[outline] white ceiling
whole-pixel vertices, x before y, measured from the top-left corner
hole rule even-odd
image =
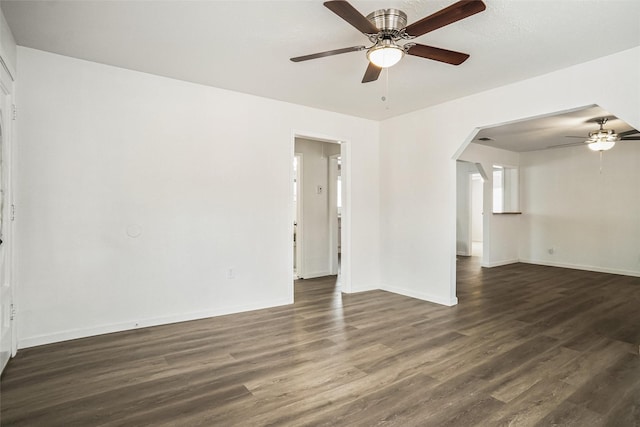
[[[374,83],[360,84],[367,63],[365,52],[356,52],[299,63],[289,61],[290,57],[357,45],[370,45],[365,37],[317,1],[54,1],[1,1],[1,7],[19,45],[145,72],[377,120],[386,118],[545,73],[640,45],[640,0],[486,0],[486,11],[420,37],[417,42],[471,54],[470,59],[458,67],[408,55]],[[376,1],[354,0],[350,3],[365,15],[376,9],[393,7],[405,10],[410,23],[452,4],[455,0],[399,0]]]
[[[618,133],[634,130],[630,125],[598,106],[591,106],[585,108],[511,123],[480,130],[472,142],[484,145],[516,152],[523,152],[547,149],[558,149],[583,143],[587,139],[589,132],[599,129],[598,119],[607,118],[605,129],[612,129]],[[640,141],[621,141],[617,144],[640,144]],[[491,138],[491,141],[481,141],[480,138]]]

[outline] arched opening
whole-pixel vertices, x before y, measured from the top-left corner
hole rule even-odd
[[[475,129],[456,157],[459,169],[479,166],[487,172],[483,188],[483,256],[477,267],[494,267],[518,262],[628,275],[640,276],[640,255],[634,245],[640,238],[640,200],[636,186],[640,179],[640,135],[637,130],[597,104],[583,107]],[[464,227],[472,210],[463,204],[470,196],[470,188],[457,174],[457,259],[464,261],[459,250],[470,232]],[[609,151],[590,150],[589,142],[598,131],[603,118],[607,120],[605,129],[616,133],[618,140]],[[515,199],[514,208],[509,208],[510,198]]]

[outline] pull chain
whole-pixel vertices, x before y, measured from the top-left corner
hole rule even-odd
[[[600,157],[600,164],[599,173],[602,174],[602,170],[603,156],[603,151],[601,150],[599,151]]]
[[[385,109],[389,111],[389,103],[388,99],[389,95],[389,67],[388,67],[384,69],[385,75],[385,89],[384,94],[382,97],[382,101],[385,102]]]

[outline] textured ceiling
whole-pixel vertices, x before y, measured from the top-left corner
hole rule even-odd
[[[568,145],[573,146],[583,142],[587,139],[589,132],[595,131],[599,128],[598,119],[607,118],[606,129],[612,129],[619,133],[634,130],[630,125],[598,106],[592,106],[582,109],[545,116],[484,129],[479,132],[472,142],[479,144],[516,152],[523,152],[547,149],[560,149]],[[640,144],[640,141],[620,141],[619,144]],[[483,141],[479,138],[490,138],[490,141]]]
[[[640,45],[640,1],[634,0],[486,0],[486,11],[417,38],[416,42],[469,53],[470,59],[458,67],[408,56],[373,83],[360,84],[367,63],[365,52],[356,52],[299,63],[289,62],[290,57],[357,45],[370,45],[365,37],[317,1],[3,1],[1,7],[19,45],[126,68],[348,114],[379,120],[552,71]],[[350,3],[365,15],[376,9],[393,7],[406,11],[410,23],[454,3],[440,0],[370,1],[354,0]]]

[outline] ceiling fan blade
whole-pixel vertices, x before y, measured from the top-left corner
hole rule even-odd
[[[625,137],[638,134],[639,135],[640,135],[640,131],[634,129],[630,129],[630,130],[618,133],[619,136],[621,137]]]
[[[377,80],[381,72],[382,68],[377,66],[370,62],[367,68],[363,77],[362,82],[363,83],[371,82]]]
[[[640,140],[640,131],[633,129],[624,132],[620,132],[618,135],[622,141],[636,141]]]
[[[461,0],[431,15],[413,23],[406,27],[405,32],[410,35],[417,37],[442,27],[458,21],[485,10],[487,6],[480,0]]]
[[[343,0],[333,0],[324,2],[324,6],[332,11],[361,32],[367,34],[376,34],[379,32],[378,28],[349,3]]]
[[[454,65],[459,65],[467,59],[469,58],[469,55],[464,53],[438,48],[420,44],[416,44],[408,49],[407,54],[417,56],[442,62]]]
[[[583,141],[581,142],[576,142],[561,144],[553,145],[545,147],[548,149],[559,148],[567,147],[576,146],[586,145],[587,144]]]
[[[299,62],[314,59],[330,56],[346,53],[365,50],[367,48],[364,46],[354,46],[352,47],[339,49],[322,52],[308,55],[291,58],[289,59],[294,62]]]

